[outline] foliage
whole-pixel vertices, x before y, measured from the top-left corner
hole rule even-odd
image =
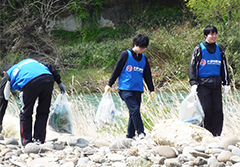
[[[240,38],[239,40],[240,33],[239,28],[240,30],[240,24],[239,22],[235,22],[237,23],[228,24],[224,26],[220,25],[219,24],[218,31],[219,36],[217,42],[224,48],[226,56],[227,56],[230,74],[233,86],[236,86],[238,89],[240,86],[240,67],[239,69],[240,63]]]
[[[240,1],[238,0],[184,0],[187,2],[187,6],[190,8],[191,12],[193,12],[199,21],[209,22],[210,23],[219,21],[218,22],[224,23],[232,21],[230,20],[240,21],[239,15]]]
[[[145,53],[147,56],[151,66],[154,82],[157,89],[162,87],[167,82],[173,82],[177,80],[188,80],[188,64],[193,50],[196,45],[204,40],[203,29],[205,25],[192,26],[190,22],[186,22],[183,24],[178,24],[173,26],[163,27],[163,26],[156,30],[139,29],[136,33],[142,33],[148,35],[150,39],[150,43]],[[59,46],[59,50],[64,62],[64,65],[73,68],[83,69],[84,68],[100,68],[104,69],[104,73],[109,73],[109,77],[117,61],[119,54],[123,51],[131,47],[133,36],[124,39],[116,38],[114,31],[109,31],[109,33],[102,33],[106,35],[102,37],[103,41],[94,41],[90,43],[77,43],[71,46]],[[240,73],[239,65],[240,61],[239,46],[239,30],[239,23],[234,23],[223,26],[223,24],[215,25],[218,29],[219,37],[217,42],[224,48],[226,56],[228,57],[229,69],[234,86],[239,87],[240,83],[239,75]]]
[[[59,47],[60,54],[62,55],[63,64],[67,65],[70,67],[85,68],[93,67],[98,68],[102,67],[111,68],[114,66],[118,58],[119,54],[131,45],[130,39],[120,40],[112,40],[112,39],[107,42],[100,42],[98,43],[94,42],[84,43],[86,42],[79,43],[73,46],[67,46]]]
[[[1,13],[4,20],[1,19],[1,28],[0,32],[2,32],[1,37],[5,40],[2,40],[0,52],[6,57],[10,57],[14,54],[18,54],[18,52],[25,54],[25,58],[30,56],[39,60],[51,62],[52,63],[60,59],[57,49],[54,42],[51,37],[47,33],[47,25],[48,21],[54,18],[59,14],[68,8],[69,3],[61,4],[60,1],[49,0],[51,1],[43,0],[44,1],[32,0],[27,1],[21,0],[15,0],[9,1],[5,0],[1,2]]]
[[[135,12],[137,13],[128,21],[131,25],[135,25],[137,30],[138,29],[141,28],[145,28],[149,29],[150,27],[154,29],[158,28],[160,26],[167,26],[170,24],[176,24],[181,22],[182,20],[182,15],[181,8],[180,6],[176,6],[171,8],[162,7],[157,5],[153,6],[151,6],[144,8],[144,11]]]
[[[82,35],[82,39],[84,42],[88,42],[94,39],[98,36],[99,32],[99,29],[97,21],[99,17],[100,16],[99,11],[102,7],[102,1],[104,0],[84,0],[83,2],[78,0],[73,0],[73,2],[70,7],[70,11],[74,11],[74,14],[76,18],[82,22],[81,27],[79,27],[80,31]]]
[[[68,0],[64,1],[58,0],[42,0],[44,1],[32,0],[27,1],[21,0],[14,0],[11,1],[5,0],[1,1],[0,12],[1,16],[0,21],[0,30],[1,34],[0,37],[5,40],[1,40],[1,44],[0,53],[2,53],[3,57],[8,57],[16,53],[21,52],[27,54],[23,57],[27,57],[30,55],[34,58],[43,61],[47,61],[54,64],[62,69],[61,62],[61,57],[59,54],[58,49],[50,34],[48,32],[48,22],[57,18],[57,16],[63,13],[68,13],[70,12],[75,13],[76,17],[82,19],[81,40],[88,41],[94,38],[98,35],[98,29],[96,19],[97,13],[101,6],[101,0],[85,0],[81,1],[77,0]]]

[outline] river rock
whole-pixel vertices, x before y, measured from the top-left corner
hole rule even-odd
[[[123,149],[130,148],[131,144],[133,140],[131,139],[119,139],[115,140],[112,144],[111,143],[109,147],[110,149],[111,150],[119,150]]]
[[[165,166],[168,167],[181,167],[182,166],[178,159],[176,158],[169,158],[171,159],[166,159],[164,162]]]
[[[236,163],[240,163],[240,157],[235,155],[231,157],[230,160],[231,162]]]
[[[33,143],[28,143],[25,147],[25,153],[29,154],[30,153],[35,153],[35,154],[39,153],[41,148],[39,148],[41,147]]]
[[[14,138],[12,137],[8,139],[7,138],[6,144],[9,145],[19,145],[18,141]]]
[[[155,142],[156,143],[160,145],[167,145],[171,146],[184,145],[193,145],[198,146],[196,145],[201,145],[203,139],[207,137],[214,138],[210,132],[203,128],[189,123],[185,123],[179,120],[175,119],[167,119],[169,120],[164,120],[160,121],[157,125],[156,124],[152,131],[152,137]]]
[[[168,158],[175,158],[177,156],[176,153],[171,147],[167,146],[159,146],[155,148],[154,147],[154,151],[160,156],[162,156]]]
[[[240,156],[240,148],[236,147],[232,149],[232,153],[235,155]]]
[[[217,160],[220,162],[226,162],[230,160],[230,159],[233,155],[233,153],[229,151],[223,151],[218,155]]]
[[[233,167],[240,167],[240,163],[237,163],[232,166]]]
[[[219,141],[220,146],[225,147],[223,148],[228,148],[229,145],[236,145],[237,142],[240,142],[240,139],[238,137],[232,136],[228,136],[230,137],[222,137],[220,143]]]
[[[5,156],[5,154],[12,151],[12,150],[8,148],[4,148],[6,149],[3,149],[0,153],[1,156]]]

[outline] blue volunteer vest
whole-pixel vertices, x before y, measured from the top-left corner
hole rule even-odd
[[[143,81],[143,73],[145,68],[146,62],[145,56],[143,53],[141,61],[137,61],[134,59],[132,54],[131,51],[127,50],[128,54],[128,58],[124,67],[119,77],[119,80],[118,85],[119,90],[123,90],[138,91],[144,92]]]
[[[18,90],[20,91],[28,82],[37,77],[43,74],[48,74],[52,75],[48,68],[37,61],[29,58],[30,59],[26,59],[11,67],[7,72],[8,76],[9,75],[11,83],[11,89],[14,90]]]
[[[220,76],[221,60],[221,55],[219,47],[219,46],[216,42],[216,50],[214,54],[209,53],[206,48],[203,44],[204,43],[200,43],[201,48],[202,52],[202,58],[199,65],[198,74],[199,77],[205,77],[216,76]]]

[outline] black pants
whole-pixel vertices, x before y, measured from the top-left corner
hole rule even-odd
[[[204,124],[204,128],[205,128],[213,134],[213,136],[220,136],[222,131],[223,123],[223,118],[222,99],[222,94],[221,85],[220,85],[215,88],[211,88],[204,86],[199,85],[197,90],[199,99],[200,101],[205,114]]]
[[[126,137],[128,138],[132,138],[135,136],[135,132],[136,130],[138,134],[144,133],[144,126],[142,120],[140,111],[141,101],[141,96],[142,92],[136,91],[132,91],[120,90],[119,94],[122,100],[124,100],[129,110],[129,116],[128,129],[128,133]]]
[[[33,134],[34,139],[39,140],[43,143],[45,142],[46,131],[46,127],[49,113],[49,110],[51,102],[52,92],[54,84],[54,81],[50,81],[46,82],[42,82],[41,84],[35,82],[27,84],[21,92],[20,91],[19,97],[21,102],[20,121],[20,125],[21,141],[23,146],[24,146],[29,143],[32,142],[32,120],[33,108],[36,100],[38,99],[38,105],[36,111],[36,117],[34,125],[34,136]],[[41,77],[36,80],[37,81],[41,81]],[[46,76],[41,76],[44,77]]]

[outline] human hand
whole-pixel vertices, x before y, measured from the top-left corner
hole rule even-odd
[[[62,83],[58,84],[58,85],[61,93],[64,94],[66,90],[66,86]]]
[[[105,92],[109,93],[111,89],[112,88],[108,85],[106,85],[105,88]]]
[[[192,85],[191,88],[191,92],[192,94],[196,94],[197,93],[197,89],[198,85]]]
[[[156,94],[153,90],[150,94],[150,98],[153,99],[155,99],[156,95]]]
[[[230,86],[226,85],[224,85],[224,94],[228,94],[230,89]]]

